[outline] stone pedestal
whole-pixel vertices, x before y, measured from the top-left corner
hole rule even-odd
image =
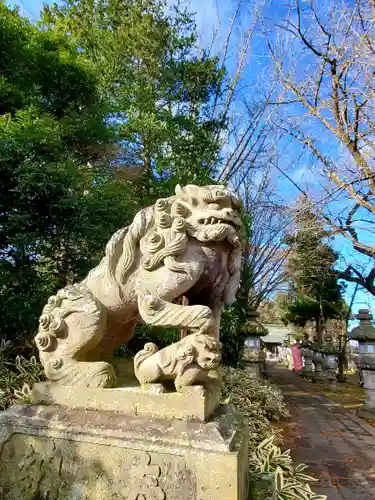
[[[145,417],[175,419],[207,421],[219,405],[220,401],[220,388],[218,384],[212,385],[209,390],[199,386],[192,386],[184,388],[183,392],[178,393],[174,391],[166,392],[163,384],[150,384],[147,391],[139,387],[99,388],[85,388],[64,386],[48,382],[34,384],[31,397],[33,404],[56,404],[74,408],[78,408],[120,412],[125,415]]]
[[[315,367],[314,371],[314,375],[315,379],[319,381],[323,381],[325,377],[324,378],[324,374],[322,366],[322,361],[314,361],[314,367]]]
[[[263,377],[267,377],[267,369],[266,358],[266,354],[262,349],[259,356],[260,362],[260,373]]]
[[[260,337],[250,337],[246,339],[243,353],[242,360],[243,365],[247,372],[249,376],[255,379],[260,379],[263,369],[263,364],[265,364],[265,354],[261,351],[260,346]]]
[[[13,407],[0,414],[0,499],[5,500],[31,500],[37,498],[61,499],[110,500],[114,499],[141,500],[243,500],[247,500],[248,478],[247,425],[240,415],[227,406],[220,407],[209,423],[190,421],[127,416],[114,412],[77,409],[56,405],[23,405]]]
[[[362,369],[363,377],[364,382],[363,386],[366,392],[366,400],[365,404],[358,409],[357,414],[361,417],[370,420],[375,421],[375,373],[374,369],[370,370]]]
[[[329,389],[333,391],[336,390],[337,386],[337,381],[336,374],[334,371],[328,370],[327,376],[326,379],[327,380]]]
[[[243,363],[246,371],[250,378],[259,379],[261,378],[260,362],[254,362],[246,361]]]
[[[302,376],[307,378],[311,378],[313,373],[313,366],[311,357],[310,352],[306,349],[302,350],[302,354],[304,361],[304,365],[302,371]]]
[[[357,414],[361,417],[374,421],[375,421],[375,328],[372,324],[373,317],[367,309],[361,309],[356,317],[360,322],[359,326],[353,329],[351,333],[351,338],[359,342],[359,358],[358,367],[362,374],[363,386],[366,391],[366,403],[358,410]]]
[[[337,377],[336,376],[337,364],[335,355],[326,355],[325,359],[326,377],[329,387],[331,390],[335,390],[336,388]]]
[[[311,358],[314,365],[314,372],[313,376],[314,380],[320,381],[324,381],[325,377],[325,375],[323,369],[323,358],[320,352],[313,351],[311,355]]]

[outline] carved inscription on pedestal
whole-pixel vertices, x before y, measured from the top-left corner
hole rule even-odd
[[[150,463],[152,462],[151,455],[147,452],[141,452],[139,464],[131,466],[130,474],[132,479],[130,485],[116,484],[114,487],[114,491],[117,496],[126,500],[166,500],[166,495],[164,490],[159,486],[159,480],[161,473],[161,469],[159,465]]]
[[[186,467],[186,462],[183,456],[155,451],[150,452],[96,443],[22,434],[14,434],[0,447],[0,500],[35,500],[35,498],[45,498],[49,500],[71,500],[76,499],[105,500],[196,500],[196,481],[194,471]]]
[[[42,455],[36,451],[33,445],[29,444],[26,448],[22,457],[18,464],[19,465],[18,492],[23,495],[22,498],[26,498],[33,497],[39,493],[39,487],[43,481],[44,485],[48,492],[48,500],[54,500],[58,498],[58,492],[64,485],[60,475],[63,462],[63,458],[54,441],[50,440],[44,447]],[[53,479],[50,472],[53,471]],[[51,491],[52,485],[55,491]]]

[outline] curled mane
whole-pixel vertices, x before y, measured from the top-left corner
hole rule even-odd
[[[186,272],[184,263],[178,261],[178,257],[182,255],[187,247],[189,239],[189,228],[185,218],[191,209],[190,200],[177,189],[177,194],[171,197],[157,200],[156,204],[146,208],[137,213],[132,223],[128,226],[117,231],[108,242],[104,259],[97,269],[90,272],[96,274],[103,271],[120,292],[120,286],[125,283],[132,269],[136,264],[139,247],[141,252],[140,266],[149,272],[163,265],[174,272]],[[231,304],[234,300],[240,277],[239,272],[241,256],[241,248],[232,242],[233,248],[229,257],[228,268],[230,277],[224,293],[224,300],[226,304]]]

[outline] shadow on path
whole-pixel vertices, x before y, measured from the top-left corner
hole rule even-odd
[[[291,411],[291,420],[282,424],[285,439],[284,448],[290,448],[295,462],[302,462],[309,466],[309,473],[319,479],[319,483],[313,484],[313,489],[316,493],[328,495],[328,500],[370,500],[375,499],[375,429],[355,415],[354,411],[347,410],[340,405],[329,400],[323,395],[314,393],[310,382],[306,381],[287,369],[278,365],[270,364],[267,368],[269,380],[279,386]]]

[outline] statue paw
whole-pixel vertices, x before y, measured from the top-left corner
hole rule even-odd
[[[203,397],[205,396],[207,391],[205,387],[201,385],[194,385],[190,386],[179,386],[178,390],[176,386],[177,391],[184,394],[188,394],[195,395],[199,397]]]
[[[152,394],[161,394],[166,393],[166,389],[163,384],[155,383],[151,384],[149,384],[146,386],[144,388],[145,391]]]

